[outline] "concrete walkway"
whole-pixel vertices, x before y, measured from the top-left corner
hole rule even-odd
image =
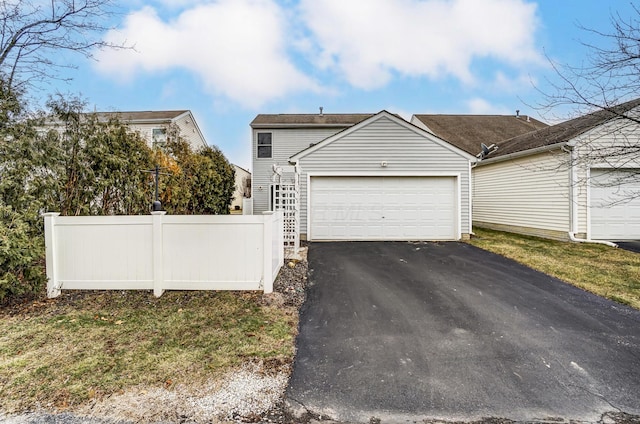
[[[491,417],[525,420],[573,419],[596,423],[606,411],[620,411],[640,415],[640,312],[590,294],[501,257],[462,243],[349,242],[341,243],[312,243],[309,250],[310,288],[302,313],[297,357],[287,397],[293,411],[301,415],[306,411],[339,421],[362,422],[411,422],[424,419],[469,420]]]

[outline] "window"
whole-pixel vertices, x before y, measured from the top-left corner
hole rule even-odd
[[[257,133],[257,158],[272,158],[272,133]]]
[[[152,140],[154,145],[157,144],[162,144],[166,143],[167,139],[166,130],[165,128],[154,128],[152,131]]]

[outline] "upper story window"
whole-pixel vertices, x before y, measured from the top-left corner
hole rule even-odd
[[[152,138],[153,144],[161,144],[166,143],[167,139],[166,128],[154,128],[152,131]]]
[[[257,158],[272,158],[272,133],[257,133]]]

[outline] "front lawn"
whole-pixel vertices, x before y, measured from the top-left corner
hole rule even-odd
[[[68,292],[55,299],[37,301],[0,310],[0,414],[40,410],[48,411],[71,410],[98,404],[105,399],[133,393],[142,406],[146,401],[139,395],[161,389],[170,395],[174,388],[186,393],[210,385],[218,378],[248,363],[268,364],[267,369],[286,374],[293,357],[298,318],[297,307],[271,302],[262,293],[222,292],[166,292],[161,298],[154,298],[151,292]],[[155,421],[170,418],[165,416],[154,416]]]
[[[563,242],[484,229],[474,228],[475,236],[469,242],[470,244],[501,255],[588,291],[624,304],[640,309],[640,254],[597,244]]]

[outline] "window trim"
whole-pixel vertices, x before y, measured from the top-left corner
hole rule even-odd
[[[152,144],[155,145],[163,145],[167,143],[168,138],[167,133],[167,129],[162,127],[157,127],[152,129],[151,133],[152,137]]]
[[[258,132],[256,136],[256,159],[269,159],[273,158],[273,136],[272,132]],[[261,156],[260,151],[261,153],[261,147],[264,148],[269,147],[269,156]],[[261,145],[261,135],[269,135],[268,145],[263,139]]]

